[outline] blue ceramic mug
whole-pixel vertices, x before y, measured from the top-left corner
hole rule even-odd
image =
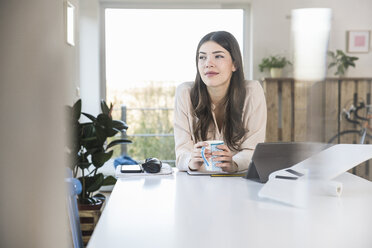
[[[223,145],[224,143],[223,141],[217,140],[214,140],[210,141],[206,141],[208,144],[208,146],[203,146],[201,150],[201,154],[204,161],[205,169],[208,171],[222,171],[222,169],[221,168],[216,166],[217,163],[222,163],[219,161],[214,161],[213,158],[218,156],[211,156],[208,160],[205,156],[205,149],[209,149],[212,153],[216,151],[221,151],[221,149],[218,149],[217,146],[219,145]]]

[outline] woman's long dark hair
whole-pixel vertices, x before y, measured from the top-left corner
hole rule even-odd
[[[246,92],[244,81],[244,76],[242,64],[242,57],[240,51],[238,42],[233,35],[225,31],[218,31],[216,32],[212,32],[203,37],[199,43],[197,48],[196,57],[197,72],[195,82],[190,93],[191,101],[196,119],[193,130],[196,142],[207,140],[207,136],[208,128],[213,122],[211,106],[211,100],[206,86],[202,80],[198,68],[199,51],[201,46],[208,41],[214,41],[228,51],[230,54],[236,70],[232,75],[227,93],[224,99],[223,104],[225,111],[225,115],[222,126],[224,135],[224,143],[232,150],[239,151],[241,140],[247,130],[243,127],[242,116]]]

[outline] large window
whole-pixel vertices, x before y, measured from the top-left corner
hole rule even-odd
[[[173,129],[173,109],[175,88],[180,83],[193,80],[196,74],[195,55],[198,42],[206,34],[212,31],[223,30],[231,32],[237,39],[243,52],[244,46],[243,39],[244,13],[243,9],[135,9],[105,8],[105,55],[106,95],[107,101],[115,104],[115,118],[125,119],[129,127],[127,134],[134,143],[127,146],[126,153],[135,159],[142,160],[148,157],[154,156],[171,163],[175,159]],[[123,151],[117,150],[116,155]]]

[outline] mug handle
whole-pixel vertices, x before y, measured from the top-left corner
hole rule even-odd
[[[205,157],[205,151],[206,147],[203,146],[201,150],[201,154],[203,159],[205,163],[208,167],[210,166],[206,158]]]

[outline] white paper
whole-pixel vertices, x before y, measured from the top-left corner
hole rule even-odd
[[[330,196],[337,197],[341,196],[343,187],[341,183],[331,180],[352,168],[367,160],[372,159],[372,145],[350,144],[339,144],[322,151],[303,161],[291,167],[270,173],[269,180],[259,192],[259,197],[267,198],[298,207],[305,207],[309,205],[310,199],[314,196]],[[293,174],[288,169],[293,170],[297,175]],[[284,179],[289,176],[292,179]]]
[[[264,187],[260,190],[258,195],[262,198],[266,198],[284,203],[293,206],[303,208],[307,207],[311,202],[314,196],[328,196],[339,197],[342,192],[342,183],[334,181],[330,181],[310,180],[306,179],[292,180],[288,180],[275,178],[269,180]]]
[[[343,187],[342,184],[342,183],[334,181],[319,181],[319,188],[321,193],[332,196],[341,196]]]
[[[308,185],[306,181],[300,180],[302,181],[296,180],[288,180],[273,178],[268,181],[263,188],[259,191],[258,196],[262,198],[267,198],[294,206],[299,207],[305,207],[307,204],[306,192],[308,192]]]
[[[361,163],[368,160],[372,158],[372,145],[352,144],[339,144],[331,147],[318,153],[307,159],[291,167],[292,169],[297,170],[308,170],[307,177],[313,179],[330,180],[338,176]]]

